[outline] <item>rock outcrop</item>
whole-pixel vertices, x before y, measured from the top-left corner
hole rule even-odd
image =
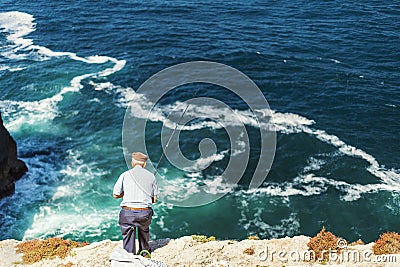
[[[343,249],[340,256],[335,254],[336,249],[331,251],[331,261],[322,261],[318,259],[310,260],[307,244],[311,237],[303,236],[287,237],[279,239],[263,240],[244,240],[240,241],[230,240],[212,241],[204,243],[195,241],[189,236],[176,239],[164,239],[149,241],[152,248],[152,259],[164,262],[167,266],[214,267],[242,266],[277,267],[287,266],[308,267],[382,267],[399,267],[400,254],[382,255],[374,255],[372,249],[373,243],[362,245],[352,245]],[[107,240],[93,243],[87,246],[73,249],[72,253],[63,259],[57,257],[53,259],[45,259],[32,264],[22,264],[22,255],[16,252],[16,246],[22,241],[10,240],[2,240],[0,244],[0,266],[41,267],[68,266],[84,267],[111,266],[109,259],[111,254],[116,247],[122,247],[122,241],[113,241]]]
[[[26,164],[22,161],[18,159],[17,154],[17,147],[16,143],[7,130],[3,124],[2,118],[0,112],[0,198],[13,194],[15,189],[15,185],[14,182],[23,176],[26,171],[28,170]]]

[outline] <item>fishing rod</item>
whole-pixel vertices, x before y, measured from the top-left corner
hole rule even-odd
[[[155,176],[157,172],[160,164],[165,154],[165,152],[169,145],[183,117],[188,109],[190,105],[189,103],[184,110],[177,123],[176,124],[176,125],[165,147],[165,149],[163,149],[162,154],[155,169],[154,174]],[[195,97],[197,94],[196,92]]]

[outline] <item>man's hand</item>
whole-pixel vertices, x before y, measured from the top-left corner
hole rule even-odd
[[[117,195],[113,194],[113,197],[119,199],[117,198],[122,198],[124,195],[124,193],[123,193],[119,195]]]
[[[156,203],[157,201],[157,196],[153,196],[152,199],[152,203]]]

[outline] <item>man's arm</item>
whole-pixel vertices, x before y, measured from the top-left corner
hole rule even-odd
[[[120,176],[114,186],[113,191],[113,197],[116,198],[122,198],[124,196],[123,185],[123,175],[120,175]]]
[[[158,193],[159,195],[159,190],[157,181],[156,180],[154,176],[153,186],[152,184],[153,190],[152,203],[156,203],[158,199],[157,200]]]
[[[119,195],[113,194],[113,197],[119,199],[117,198],[122,198],[124,195],[123,191],[122,194]]]

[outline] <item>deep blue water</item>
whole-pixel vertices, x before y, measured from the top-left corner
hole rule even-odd
[[[155,215],[151,230],[152,238],[173,237],[196,233],[214,235],[218,238],[244,238],[254,233],[264,238],[315,234],[322,226],[350,240],[374,241],[383,231],[400,231],[400,189],[400,5],[398,1],[266,1],[149,1],[2,1],[0,11],[0,108],[5,124],[18,143],[19,155],[28,165],[29,171],[16,185],[16,194],[0,201],[0,239],[46,237],[55,235],[90,241],[121,238],[117,220],[119,201],[111,198],[111,190],[119,174],[126,169],[121,141],[122,126],[127,105],[133,98],[137,107],[146,107],[145,96],[134,93],[142,83],[159,71],[179,63],[201,60],[217,62],[232,66],[250,77],[261,89],[277,119],[277,142],[275,158],[270,173],[260,188],[253,190],[248,189],[248,184],[260,153],[258,126],[246,125],[251,141],[251,160],[239,185],[218,201],[196,208],[174,207],[163,201],[172,192],[162,188],[161,202],[155,206]],[[217,180],[229,160],[229,140],[224,130],[217,127],[205,126],[197,129],[182,131],[180,140],[183,153],[193,160],[200,156],[196,146],[204,137],[212,138],[218,147],[217,158],[208,168],[187,173],[172,166],[165,159],[161,165],[160,175],[179,184],[197,185],[207,181]],[[155,119],[151,120],[146,138],[151,162],[157,162],[161,154],[160,129],[172,106],[193,96],[193,90],[204,96],[224,101],[244,118],[252,118],[241,99],[218,87],[194,84],[178,88],[161,101]],[[196,106],[203,116],[224,111]],[[227,182],[219,181],[219,188],[224,188]],[[142,132],[133,132],[133,136],[139,137]],[[192,125],[201,125],[203,118]]]

